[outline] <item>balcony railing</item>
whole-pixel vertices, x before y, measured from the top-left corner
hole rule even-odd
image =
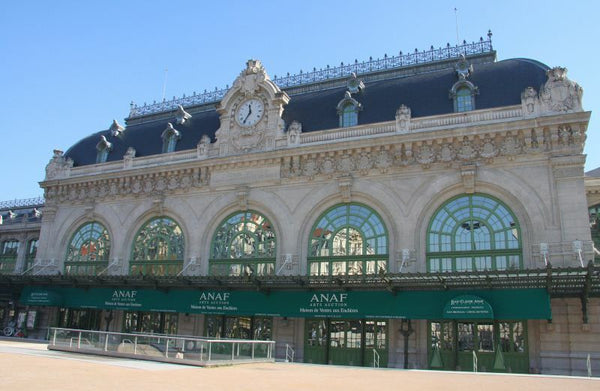
[[[183,270],[183,260],[171,260],[149,261],[151,260],[136,261],[132,260],[130,263],[130,275],[157,276],[176,276]]]
[[[79,261],[75,262],[65,262],[65,275],[88,275],[93,276],[97,275],[108,267],[108,261]]]
[[[224,260],[210,260],[210,275],[219,276],[266,276],[275,274],[275,260],[270,258],[266,259],[246,259]]]
[[[429,50],[416,51],[404,54],[400,52],[398,56],[389,56],[385,55],[381,58],[368,60],[360,62],[356,60],[352,63],[346,64],[342,63],[338,66],[321,68],[306,72],[301,71],[297,74],[288,74],[283,77],[274,76],[273,81],[281,88],[286,88],[347,77],[353,73],[360,75],[440,61],[457,58],[461,55],[467,56],[493,52],[491,37],[490,31],[486,40],[482,38],[476,42],[468,43],[464,40],[461,45],[441,47],[436,49],[432,46]],[[215,87],[214,91],[205,91],[199,94],[195,92],[190,96],[185,96],[168,101],[156,102],[139,106],[132,102],[129,115],[130,118],[140,117],[146,115],[174,110],[179,106],[188,107],[201,104],[218,102],[223,98],[229,89],[228,87],[221,89]]]

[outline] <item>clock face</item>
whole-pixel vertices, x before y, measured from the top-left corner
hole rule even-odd
[[[264,106],[261,100],[255,98],[244,101],[237,110],[235,117],[239,125],[245,127],[249,127],[254,125],[259,122],[262,117],[264,113]]]

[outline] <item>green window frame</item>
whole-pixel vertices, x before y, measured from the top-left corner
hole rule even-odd
[[[474,102],[473,91],[468,87],[464,86],[459,88],[456,93],[455,102],[455,112],[465,112],[474,110]]]
[[[18,255],[18,251],[20,246],[20,241],[13,239],[3,241],[0,256],[0,274],[6,274],[13,273],[15,269]]]
[[[340,127],[347,127],[356,126],[358,123],[358,108],[352,103],[348,103],[344,106],[340,116]]]
[[[523,268],[521,230],[518,221],[513,213],[505,204],[493,197],[481,193],[471,195],[460,195],[449,200],[436,211],[430,221],[427,231],[427,248],[426,255],[428,272],[480,271],[487,270],[514,270]]]
[[[215,232],[211,244],[211,254],[209,262],[211,275],[239,276],[248,275],[275,275],[276,253],[277,239],[272,223],[265,216],[256,211],[248,210],[233,213],[224,219]]]
[[[32,269],[37,253],[39,238],[29,239],[27,246],[26,261],[25,267],[24,271],[30,270]]]
[[[92,221],[81,225],[72,236],[67,247],[65,258],[64,269],[66,275],[95,275],[108,266],[111,242],[109,233],[105,227],[100,223],[96,221]]]
[[[380,216],[372,209],[362,204],[356,203],[338,204],[329,209],[320,216],[312,227],[308,245],[308,273],[313,276],[352,275],[374,274],[388,271],[388,235],[387,230]]]
[[[130,265],[130,275],[136,275],[167,276],[175,276],[182,270],[185,246],[184,234],[178,223],[174,220],[165,216],[153,218],[145,223],[138,231],[134,239],[132,247]]]

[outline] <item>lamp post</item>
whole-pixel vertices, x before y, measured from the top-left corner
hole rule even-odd
[[[408,346],[409,336],[413,333],[414,329],[412,327],[411,320],[409,319],[402,319],[401,322],[400,333],[403,335],[404,339],[404,369],[408,369]]]

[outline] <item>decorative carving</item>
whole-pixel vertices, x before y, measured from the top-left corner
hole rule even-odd
[[[249,60],[245,68],[234,82],[232,87],[217,106],[217,110],[220,115],[221,126],[216,133],[216,144],[220,154],[224,155],[232,153],[245,153],[272,149],[276,145],[275,140],[284,136],[282,130],[284,126],[281,117],[284,105],[288,103],[289,97],[286,93],[280,90],[270,79],[259,60]],[[263,113],[252,125],[243,126],[234,118],[243,102],[247,102],[249,98],[261,104],[255,107],[263,107]]]
[[[400,133],[406,133],[409,131],[410,127],[411,113],[411,109],[404,105],[402,105],[397,109],[395,118],[396,120],[396,131]]]
[[[365,86],[362,80],[357,78],[356,72],[352,72],[347,82],[347,88],[349,93],[354,94],[360,92]]]
[[[350,154],[343,154],[340,159],[339,157],[337,168],[340,172],[349,173],[354,170],[354,162]]]
[[[178,139],[182,138],[181,137],[181,133],[173,127],[172,123],[168,122],[170,123],[167,123],[167,126],[163,132],[162,131],[161,138],[164,140],[172,136],[176,137]]]
[[[541,89],[540,94],[540,99],[542,106],[542,112],[546,113],[557,112],[576,112],[583,111],[582,102],[583,89],[575,82],[567,78],[567,69],[563,67],[556,67],[547,71],[548,80]]]
[[[489,162],[490,161],[498,154],[498,149],[495,144],[493,140],[491,139],[489,135],[486,135],[483,141],[483,143],[480,150],[480,155]]]
[[[356,166],[359,171],[364,175],[366,175],[373,165],[373,163],[369,153],[365,152],[362,152],[358,158]]]
[[[209,149],[211,141],[210,137],[206,135],[203,135],[200,141],[197,145],[197,157],[200,159],[204,159],[208,157]]]
[[[303,175],[307,176],[312,179],[318,172],[318,169],[317,162],[312,158],[305,160],[303,167]]]
[[[473,67],[466,59],[465,55],[461,53],[459,61],[455,64],[455,69],[457,76],[459,80],[465,80],[471,75],[473,71]]]
[[[181,125],[185,123],[188,119],[192,118],[192,116],[184,110],[183,106],[179,105],[178,104],[177,109],[175,116],[176,120],[176,123]]]
[[[424,166],[424,168],[429,168],[430,164],[435,161],[435,154],[433,148],[429,145],[425,144],[421,145],[416,154],[415,158],[417,162]]]
[[[468,137],[465,136],[460,144],[460,146],[458,147],[456,156],[460,159],[466,161],[474,159],[476,155],[476,151]]]
[[[70,175],[70,171],[73,166],[73,160],[64,158],[63,151],[59,150],[54,150],[52,158],[46,167],[46,180],[68,177]]]
[[[453,144],[446,144],[442,146],[438,155],[438,159],[443,162],[445,163],[449,163],[453,161],[454,160],[456,155],[455,150],[452,145]]]
[[[464,193],[471,194],[475,192],[476,165],[468,164],[470,165],[465,165],[461,166],[461,176],[463,184],[464,189]]]
[[[236,191],[236,196],[238,204],[240,210],[244,211],[248,209],[248,202],[249,188],[246,186],[240,186]]]
[[[132,147],[129,147],[123,157],[124,163],[124,168],[132,168],[133,166],[133,158],[134,160],[136,154],[136,150]]]
[[[287,134],[288,146],[298,146],[300,143],[300,135],[302,132],[302,125],[300,122],[296,121],[292,121],[288,128]]]
[[[117,137],[121,135],[124,132],[125,128],[118,123],[116,119],[113,119],[113,121],[111,125],[108,130],[113,137]]]
[[[337,177],[338,186],[343,202],[347,203],[351,202],[352,192],[352,187],[353,179],[351,175],[345,175],[338,178]]]
[[[392,164],[392,159],[390,156],[389,151],[385,150],[381,150],[377,155],[375,162],[375,166],[380,169],[382,173],[385,173]]]
[[[503,155],[508,156],[510,160],[516,155],[521,152],[521,146],[516,136],[512,136],[511,132],[508,132],[502,143],[500,148]]]
[[[532,87],[527,87],[521,94],[522,107],[524,115],[529,116],[536,115],[539,103],[539,102],[536,90]]]

